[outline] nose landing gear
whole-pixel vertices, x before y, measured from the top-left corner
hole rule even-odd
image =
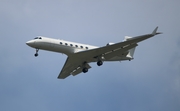
[[[36,58],[38,55],[38,53],[39,49],[36,49],[36,53],[34,55]]]

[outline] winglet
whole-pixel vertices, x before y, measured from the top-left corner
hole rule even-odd
[[[152,35],[163,34],[161,32],[157,32],[158,26],[153,30]]]

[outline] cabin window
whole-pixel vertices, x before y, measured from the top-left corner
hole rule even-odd
[[[81,46],[79,47],[83,48],[83,46]]]
[[[62,45],[62,42],[59,43]]]
[[[66,42],[65,45],[68,45]]]
[[[85,48],[88,49],[88,47]]]
[[[74,46],[78,47],[78,45],[76,45]]]
[[[39,39],[42,39],[40,36]]]
[[[70,46],[73,46],[71,43]]]

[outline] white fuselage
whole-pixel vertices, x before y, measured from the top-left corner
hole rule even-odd
[[[26,44],[34,48],[39,49],[51,51],[55,52],[62,53],[66,54],[68,56],[72,54],[72,53],[76,53],[82,51],[88,50],[96,48],[98,48],[97,46],[87,45],[88,44],[83,44],[72,42],[62,40],[58,39],[54,39],[45,37],[38,37],[34,39],[27,42]]]
[[[31,47],[39,50],[40,49],[50,51],[66,54],[68,56],[69,56],[75,53],[88,50],[99,48],[100,47],[84,44],[78,43],[67,41],[62,40],[58,39],[49,38],[40,36],[34,39],[27,42],[26,43],[27,45]],[[133,58],[129,58],[129,57],[116,54],[114,54],[116,55],[110,58],[106,57],[108,58],[102,58],[103,61],[116,61],[129,60]],[[94,62],[96,61],[95,59]]]

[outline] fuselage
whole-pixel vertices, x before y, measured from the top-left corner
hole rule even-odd
[[[68,56],[74,53],[76,53],[82,51],[88,50],[96,48],[97,48],[99,47],[85,44],[76,43],[74,42],[64,41],[64,40],[49,38],[40,36],[35,38],[34,39],[27,42],[25,43],[31,47],[38,49],[40,49],[50,51],[61,53],[63,53],[67,55]]]
[[[39,55],[37,54],[37,50],[42,49],[40,50],[44,50],[56,52],[66,54],[67,56],[71,56],[72,54],[77,53],[83,51],[87,51],[93,49],[99,48],[100,47],[85,44],[77,43],[63,40],[50,38],[46,37],[39,36],[37,37],[32,40],[26,42],[27,45],[31,47],[36,49],[36,53],[35,56]],[[120,54],[114,53],[115,54],[114,56],[109,58],[108,56],[102,58],[103,61],[115,61],[130,60],[133,58],[129,57],[128,57],[124,55]],[[98,59],[93,59],[90,61],[96,62],[97,60]],[[128,53],[127,51],[126,55]]]

